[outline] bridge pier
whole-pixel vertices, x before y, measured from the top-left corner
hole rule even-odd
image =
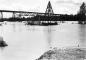
[[[16,14],[14,11],[12,17],[15,18],[15,14]]]
[[[1,12],[1,19],[3,19],[3,12]]]

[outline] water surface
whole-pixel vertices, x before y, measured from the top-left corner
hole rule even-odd
[[[79,44],[79,47],[83,48],[84,47],[85,49],[86,45],[86,25],[74,24],[63,24],[52,26],[38,26],[34,25],[36,26],[25,25],[24,23],[20,22],[7,22],[1,26],[0,27],[0,35],[2,38],[3,36],[4,42],[5,40],[8,45],[8,47],[6,47],[2,50],[0,50],[0,59],[3,60],[34,60],[38,58],[40,56],[51,47],[51,48],[56,47],[60,48],[65,47],[78,47]]]

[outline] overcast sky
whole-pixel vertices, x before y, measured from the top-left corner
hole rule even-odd
[[[43,12],[45,12],[47,5],[49,0],[0,0],[0,9],[4,10],[2,9],[11,10],[17,10],[30,11]],[[63,13],[66,14],[64,13],[70,14],[74,14],[78,12],[79,8],[83,1],[86,2],[86,0],[50,0],[50,1],[52,5],[52,9],[53,7],[54,13],[60,14],[58,13]]]

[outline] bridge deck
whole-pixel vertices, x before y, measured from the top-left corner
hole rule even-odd
[[[38,12],[34,12],[22,11],[18,11],[6,10],[0,10],[0,12],[6,12],[17,13],[29,13],[40,14],[47,14],[49,13],[44,13]],[[62,14],[52,14],[55,15],[64,15]]]

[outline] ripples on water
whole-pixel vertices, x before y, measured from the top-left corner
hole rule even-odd
[[[86,33],[85,35],[86,31],[85,32],[86,28],[86,25],[72,24],[64,24],[52,26],[35,26],[25,25],[25,23],[21,22],[5,22],[4,24],[0,26],[0,37],[1,35],[6,42],[7,42],[8,46],[9,47],[7,47],[3,50],[4,51],[0,50],[0,59],[3,60],[34,60],[38,58],[40,56],[51,47],[53,48],[54,47],[62,48],[63,47],[77,47],[79,44],[79,47],[85,47],[86,45]]]

